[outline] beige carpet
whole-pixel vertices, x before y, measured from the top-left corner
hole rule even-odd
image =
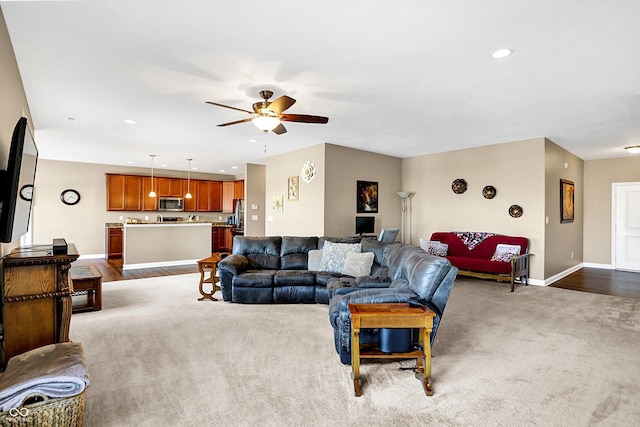
[[[640,424],[640,301],[536,286],[520,287],[510,294],[507,284],[460,278],[456,282],[440,328],[432,374],[434,396],[427,398],[411,370],[412,361],[367,363],[360,369],[364,377],[362,397],[354,398],[349,367],[341,364],[335,351],[326,305],[245,305],[197,300],[198,274],[112,282],[103,284],[103,311],[74,314],[71,324],[71,339],[84,345],[91,383],[87,393],[86,426],[409,426],[424,425],[529,426],[628,426]]]

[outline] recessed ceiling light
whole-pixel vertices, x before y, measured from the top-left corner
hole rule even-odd
[[[255,139],[250,139],[249,142],[253,142],[251,143],[256,142],[258,141]]]
[[[124,123],[129,124],[136,124],[136,121],[134,120],[129,119],[125,119],[124,122]]]
[[[506,57],[512,54],[512,50],[510,49],[504,48],[494,51],[491,56],[491,57],[495,59],[501,59]]]
[[[197,167],[193,167],[192,170],[198,170],[198,168]]]
[[[219,172],[224,173],[225,171],[226,170],[223,169],[219,170]]]
[[[640,153],[640,145],[635,145],[637,146],[631,146],[625,147],[625,150],[632,154],[636,154]]]
[[[230,168],[234,169],[238,169],[238,167],[237,166],[233,166]]]
[[[127,161],[127,164],[134,164],[134,162],[132,161]]]
[[[166,168],[167,167],[169,166],[166,164],[162,164],[161,166]]]

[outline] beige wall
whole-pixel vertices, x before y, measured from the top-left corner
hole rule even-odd
[[[355,234],[355,216],[375,216],[375,229],[378,234],[382,228],[400,228],[401,222],[401,202],[396,193],[403,190],[402,185],[402,159],[326,143],[326,164],[324,212],[324,236],[347,236]],[[378,182],[378,214],[357,213],[357,180]]]
[[[265,236],[265,217],[268,205],[265,203],[266,179],[266,168],[264,165],[246,164],[245,192],[245,236]],[[256,209],[252,209],[255,204]]]
[[[544,245],[545,187],[544,169],[545,155],[545,142],[544,138],[499,144],[464,150],[407,158],[403,160],[403,190],[415,192],[410,204],[411,239],[417,245],[420,238],[428,239],[435,231],[477,231],[529,237],[530,242],[530,252],[535,254],[531,262],[531,278],[540,280],[544,278],[545,249]],[[459,178],[466,179],[468,190],[462,194],[455,194],[451,188],[452,181]],[[492,185],[498,190],[493,200],[482,197],[482,188],[487,185]],[[520,205],[525,213],[519,218],[512,218],[507,211],[514,204]]]
[[[584,255],[584,263],[601,264],[612,267],[611,251],[612,233],[612,184],[626,182],[640,182],[640,155],[631,155],[624,157],[611,159],[584,161],[584,242],[585,246]]]
[[[105,232],[104,223],[109,222],[121,222],[120,216],[143,219],[146,215],[153,219],[158,212],[128,212],[106,211],[106,182],[105,173],[121,173],[149,175],[151,170],[144,168],[121,167],[107,165],[46,160],[39,160],[34,188],[33,209],[33,244],[50,244],[53,238],[64,238],[70,243],[74,243],[82,256],[101,256],[105,250]],[[60,202],[60,192],[69,188],[77,190],[82,198],[77,205],[69,206]],[[192,179],[235,179],[227,175],[192,173]],[[196,213],[203,219],[226,221],[228,213]],[[156,171],[156,176],[184,177],[184,171]],[[187,218],[189,213],[183,212],[169,215]]]
[[[547,279],[578,266],[583,262],[583,229],[584,207],[583,197],[585,185],[583,177],[584,163],[581,159],[549,140],[545,140],[545,204],[546,216],[549,220],[545,228],[545,264],[544,277]],[[575,190],[574,199],[574,223],[561,223],[560,194],[560,179],[573,181]]]
[[[283,235],[296,236],[322,236],[324,231],[325,173],[325,144],[320,144],[314,146],[267,158],[266,165],[266,187],[264,203],[266,208],[265,234],[271,236]],[[289,176],[299,176],[299,201],[287,201],[287,180]],[[308,161],[314,162],[316,173],[315,179],[309,184],[302,181],[301,174],[302,167]],[[283,212],[273,212],[273,197],[283,195]]]
[[[19,71],[2,12],[0,8],[0,123],[0,169],[6,169],[13,130],[20,117],[24,116],[28,118],[29,125],[33,130],[33,125],[27,101]],[[8,244],[0,244],[0,255],[6,254],[14,247],[18,245],[19,239]]]

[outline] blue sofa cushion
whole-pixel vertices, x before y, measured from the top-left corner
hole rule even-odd
[[[318,241],[318,237],[296,237],[284,236],[282,240],[280,255],[280,269],[285,270],[307,270],[308,266],[308,251],[317,249]]]

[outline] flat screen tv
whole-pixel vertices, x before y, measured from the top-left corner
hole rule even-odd
[[[7,243],[11,242],[28,231],[38,154],[37,148],[26,118],[22,117],[15,126],[11,141],[6,171],[0,171],[0,241]]]
[[[363,234],[371,234],[375,232],[375,217],[356,217],[356,234],[362,235]]]

